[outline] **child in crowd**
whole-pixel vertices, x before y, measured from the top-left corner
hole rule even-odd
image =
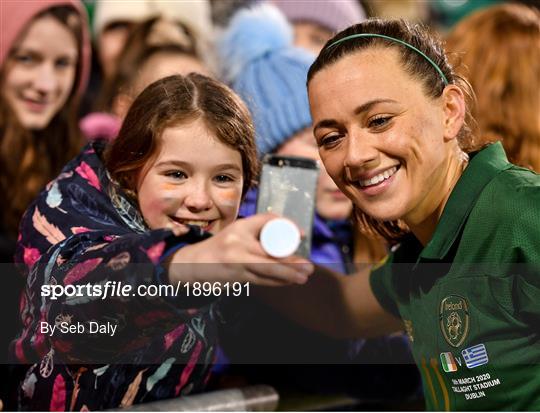
[[[63,0],[45,0],[47,1],[18,3],[13,1],[1,2],[0,25],[1,29],[0,44],[0,194],[0,263],[12,263],[19,222],[24,211],[49,180],[56,176],[67,161],[77,153],[81,146],[81,139],[77,127],[76,117],[79,98],[86,85],[90,59],[89,37],[84,9],[79,1]],[[12,267],[3,264],[1,272],[3,283],[0,295],[2,305],[3,323],[0,345],[0,358],[2,381],[0,396],[9,382],[5,365],[8,345],[16,333],[19,315],[17,302],[22,288],[22,279]]]
[[[129,107],[136,97],[146,86],[159,79],[174,74],[187,74],[191,72],[196,72],[208,75],[210,72],[198,52],[196,40],[181,23],[160,17],[144,21],[134,26],[118,59],[117,68],[114,75],[104,83],[100,97],[96,100],[95,107],[100,111],[89,114],[82,119],[80,123],[81,130],[87,139],[113,139],[117,134]]]
[[[225,329],[224,349],[232,364],[257,364],[255,368],[233,366],[231,372],[248,374],[250,380],[269,383],[282,388],[287,386],[310,391],[349,391],[364,397],[399,397],[415,388],[419,381],[414,365],[395,370],[394,379],[379,366],[354,365],[349,367],[345,364],[406,362],[413,363],[409,355],[407,340],[403,335],[368,341],[335,340],[292,323],[272,310],[253,300],[247,308],[240,307],[241,319],[235,327]],[[305,50],[293,46],[292,29],[278,9],[271,5],[261,5],[253,8],[240,11],[232,20],[217,46],[221,55],[225,78],[247,103],[254,118],[258,152],[260,156],[271,153],[288,156],[301,156],[319,161],[318,148],[311,129],[311,119],[305,84],[309,67],[315,57]],[[355,271],[355,263],[371,264],[378,262],[386,255],[386,249],[380,238],[372,238],[356,229],[351,221],[352,203],[337,187],[322,166],[315,196],[316,203],[310,260],[344,275]],[[253,189],[248,194],[241,208],[241,216],[255,215],[257,190]],[[407,385],[398,384],[397,375],[401,384],[407,376]],[[275,367],[268,364],[290,364]]]
[[[486,141],[501,140],[510,160],[515,163],[530,168],[540,173],[540,123],[539,119],[540,107],[540,49],[540,10],[517,4],[502,4],[480,10],[463,19],[451,30],[446,39],[446,48],[452,63],[456,66],[458,73],[470,82],[476,94],[476,105],[471,105],[478,129],[476,133],[479,139]]]
[[[97,0],[95,8],[95,15],[93,21],[93,31],[99,59],[103,72],[103,76],[105,80],[113,76],[117,66],[118,58],[124,49],[132,27],[136,24],[152,18],[166,18],[182,24],[186,28],[190,35],[197,39],[198,53],[202,55],[206,54],[209,42],[212,37],[212,28],[210,3],[206,0],[173,2],[165,1],[142,0],[131,2],[127,5],[123,2]]]
[[[359,23],[367,18],[359,0],[353,0],[305,1],[303,0],[271,0],[283,13],[293,26],[294,32],[294,44],[315,54],[318,54],[326,42],[331,38],[334,33],[343,29],[352,24]]]
[[[211,49],[210,45],[213,37],[213,26],[211,20],[211,8],[208,0],[184,1],[139,0],[135,1],[118,1],[96,0],[92,8],[93,12],[92,27],[96,57],[93,61],[89,87],[86,91],[82,104],[81,112],[83,116],[96,110],[102,110],[101,105],[96,106],[105,84],[111,81],[118,67],[120,55],[124,49],[131,32],[136,25],[149,19],[164,18],[179,24],[186,29],[186,33],[197,41],[197,54],[203,57],[205,62],[211,60],[210,53]]]
[[[142,92],[131,106],[118,137],[107,147],[100,140],[89,145],[66,167],[29,208],[23,218],[16,259],[26,268],[27,284],[21,307],[23,330],[11,347],[11,354],[19,362],[29,366],[19,388],[19,410],[98,410],[184,395],[204,388],[213,359],[216,323],[215,296],[201,299],[186,292],[186,282],[237,282],[246,290],[250,284],[271,286],[305,282],[312,266],[302,258],[274,259],[265,254],[258,241],[258,232],[273,215],[260,215],[235,222],[242,197],[248,190],[257,169],[253,127],[246,107],[232,91],[217,81],[199,74],[175,75],[157,81]],[[130,287],[130,296],[94,294],[52,296],[46,289],[106,286],[115,283]],[[176,296],[152,296],[143,293],[151,286],[182,286]],[[91,332],[92,323],[110,326],[106,334]]]

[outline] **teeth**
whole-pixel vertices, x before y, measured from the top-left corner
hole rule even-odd
[[[192,225],[196,226],[205,227],[209,225],[209,221],[195,220],[180,220],[182,224]]]
[[[366,180],[359,180],[360,186],[364,187],[368,186],[375,185],[387,179],[393,175],[397,170],[398,168],[395,166],[387,170],[382,173],[375,176],[370,179]]]
[[[46,102],[46,101],[31,99],[33,98],[23,98],[29,102],[37,104],[45,104]]]

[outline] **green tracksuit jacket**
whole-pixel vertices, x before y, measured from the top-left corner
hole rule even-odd
[[[424,247],[411,235],[390,255],[386,263],[371,274],[370,282],[375,295],[384,308],[403,320],[412,343],[414,357],[422,375],[427,408],[433,410],[540,410],[540,175],[508,163],[501,144],[493,144],[474,154],[448,200],[431,241]]]

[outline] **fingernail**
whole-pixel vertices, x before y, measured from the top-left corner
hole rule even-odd
[[[300,270],[303,275],[308,276],[312,274],[314,270],[314,265],[310,263],[309,264],[305,264],[301,265]]]
[[[305,284],[307,282],[308,278],[306,275],[299,274],[298,276],[297,274],[297,281],[295,281],[299,284]]]

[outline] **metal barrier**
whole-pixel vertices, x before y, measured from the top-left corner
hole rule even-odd
[[[127,408],[109,410],[112,411],[274,411],[277,407],[279,400],[279,395],[273,387],[265,385],[257,385],[241,388],[237,388],[203,393],[195,395],[163,400],[159,401],[134,405]]]

